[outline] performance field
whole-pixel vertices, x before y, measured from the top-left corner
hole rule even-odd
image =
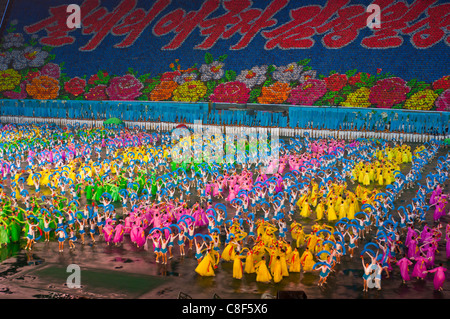
[[[321,1],[174,0],[40,1],[13,0],[3,5],[0,35],[0,299],[228,299],[241,300],[296,299],[449,299],[450,236],[449,185],[450,157],[450,68],[447,59],[449,42],[444,13],[449,11],[449,1]],[[190,303],[185,312],[195,313]]]

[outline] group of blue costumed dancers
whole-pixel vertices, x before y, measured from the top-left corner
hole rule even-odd
[[[344,258],[361,257],[364,292],[373,287],[381,290],[382,273],[389,279],[394,265],[398,266],[404,282],[411,280],[409,267],[413,267],[411,276],[421,279],[433,272],[435,290],[442,290],[446,271],[442,264],[435,265],[435,257],[445,228],[446,257],[450,259],[450,225],[443,226],[448,195],[445,191],[450,162],[449,154],[438,156],[440,142],[433,140],[412,150],[400,141],[361,139],[347,142],[330,138],[312,139],[308,135],[281,141],[278,159],[264,158],[252,164],[247,161],[238,164],[235,159],[219,162],[210,153],[199,163],[178,163],[173,160],[175,142],[187,143],[193,149],[192,136],[180,141],[172,141],[170,132],[147,132],[138,128],[130,129],[116,127],[98,128],[76,127],[61,128],[54,125],[26,125],[1,126],[0,166],[2,181],[0,192],[0,244],[5,245],[26,238],[25,249],[32,249],[37,242],[59,241],[59,252],[63,253],[65,241],[72,250],[79,243],[104,241],[109,245],[121,245],[127,236],[134,245],[153,252],[157,263],[168,264],[178,246],[179,256],[186,256],[191,249],[198,262],[195,271],[202,276],[214,276],[221,262],[233,262],[233,278],[240,279],[246,274],[256,273],[257,282],[280,282],[292,272],[317,272],[322,287]],[[408,205],[398,206],[397,202],[407,189],[413,189],[416,195]],[[224,140],[216,136],[205,141],[211,149],[221,148]],[[421,185],[423,171],[436,158],[436,166]],[[315,220],[315,225],[305,226],[300,222],[310,223]],[[427,223],[427,217],[432,215],[433,223]],[[251,156],[248,149],[243,158]]]

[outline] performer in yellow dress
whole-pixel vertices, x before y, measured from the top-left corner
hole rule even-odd
[[[264,244],[261,239],[257,238],[257,240],[255,244],[252,248],[253,258],[253,262],[255,265],[255,271],[256,269],[256,264],[263,259],[261,258],[265,256],[264,255],[266,251],[264,245]]]
[[[380,160],[384,158],[384,153],[382,149],[377,149],[376,153],[376,157],[379,161]]]
[[[364,169],[362,168],[360,168],[358,175],[358,182],[362,184],[364,183],[365,173]]]
[[[306,235],[303,229],[303,228],[301,224],[298,228],[297,226],[297,235],[296,246],[299,247],[303,246],[305,243]]]
[[[403,162],[403,154],[402,149],[397,147],[396,150],[396,161],[399,165],[400,164]]]
[[[380,168],[378,168],[377,173],[376,173],[378,185],[382,186],[383,184],[384,186],[384,181],[382,169]]]
[[[254,255],[252,250],[250,250],[247,252],[247,256],[246,258],[244,272],[248,274],[255,273],[256,271],[254,264],[254,260],[253,255]]]
[[[347,218],[350,220],[354,219],[355,218],[356,208],[356,200],[354,198],[350,198],[350,202],[348,206]]]
[[[275,234],[278,230],[276,227],[269,223],[266,223],[265,233],[263,234],[262,238],[263,242],[267,245],[270,245],[277,240]]]
[[[374,176],[375,168],[373,164],[372,164],[370,165],[369,166],[369,176],[370,182],[373,182],[375,180]]]
[[[294,241],[296,241],[298,237],[299,230],[301,229],[301,224],[294,220],[291,224],[290,227],[291,236]]]
[[[212,250],[208,252],[207,253],[204,258],[203,258],[195,269],[195,270],[199,275],[204,276],[215,276],[214,268],[216,264],[215,263],[215,259],[212,254],[213,253],[217,253],[213,250]]]
[[[311,213],[311,209],[309,205],[308,201],[304,200],[302,204],[301,213],[300,215],[305,218],[307,218],[309,217]]]
[[[290,272],[300,272],[301,268],[300,257],[297,248],[295,248],[288,261],[289,271]]]
[[[342,203],[343,198],[342,198],[341,194],[337,193],[339,194],[334,200],[334,208],[336,212],[339,212],[341,203]]]
[[[34,173],[33,172],[32,170],[29,170],[29,174],[27,178],[26,183],[29,187],[32,187],[34,184],[32,177]]]
[[[328,207],[327,211],[328,221],[333,222],[331,221],[336,221],[338,219],[336,215],[336,213],[334,209],[334,205],[332,204],[331,203]]]
[[[319,188],[317,183],[314,181],[312,181],[312,189],[310,193],[309,203],[313,206],[311,207],[316,207],[317,205],[318,200],[320,196]]]
[[[270,257],[269,262],[269,263],[268,267],[271,273],[273,273],[273,268],[275,264],[275,260],[277,255],[278,255],[277,249],[274,245],[270,245],[272,246],[266,247],[266,251],[268,252]]]
[[[286,252],[282,250],[281,250],[276,258],[280,260],[282,275],[284,277],[290,276],[289,275],[289,273],[286,258]]]
[[[408,145],[404,145],[405,147],[405,151],[407,159],[407,162],[406,163],[412,162],[412,156],[411,147]]]
[[[237,245],[234,241],[230,241],[225,247],[221,255],[221,258],[226,261],[233,261],[236,255],[235,249]]]
[[[315,224],[311,226],[311,232],[314,233],[315,233],[322,229],[322,227],[316,220],[316,223]]]
[[[303,194],[302,194],[297,202],[298,203],[296,203],[300,210],[301,212],[303,205],[303,204],[306,200],[307,202],[308,195],[309,194],[305,193]]]
[[[243,266],[242,259],[246,258],[246,255],[242,255],[240,254],[238,255],[236,254],[233,261],[233,278],[238,279],[242,279],[243,275]]]
[[[383,176],[385,180],[385,185],[390,185],[392,182],[391,174],[391,170],[389,169],[384,169]]]
[[[308,272],[312,271],[313,267],[315,263],[313,259],[313,255],[309,250],[307,247],[300,259],[300,262],[302,266],[303,270],[303,272]]]
[[[324,204],[325,206],[323,199],[320,199],[320,200],[316,208],[316,218],[317,220],[321,220],[323,219],[324,211]]]
[[[318,239],[317,234],[316,236],[315,232],[313,232],[306,236],[307,240],[306,242],[307,248],[308,249],[311,251],[314,249],[317,243]]]
[[[341,219],[347,217],[347,206],[344,201],[345,200],[342,200],[339,207],[339,217],[337,218]]]
[[[286,263],[288,259],[290,259],[293,253],[292,247],[290,242],[284,242],[283,248],[285,251],[285,253]]]
[[[273,279],[275,283],[277,283],[281,281],[283,279],[282,268],[280,257],[281,256],[277,256],[274,262],[274,264],[272,272]]]
[[[269,271],[266,264],[265,257],[263,256],[261,261],[256,264],[255,267],[257,276],[256,277],[256,281],[259,282],[267,283],[271,281],[272,280],[272,276]]]
[[[256,232],[258,237],[264,236],[263,235],[265,231],[265,226],[266,222],[262,219],[258,219],[255,223],[257,227],[256,228]]]
[[[363,185],[367,186],[370,185],[370,177],[368,169],[367,168],[364,172],[363,181]]]
[[[394,149],[392,149],[388,147],[387,150],[387,157],[389,161],[392,161],[394,158],[395,154],[393,150]]]
[[[359,172],[357,168],[358,167],[354,167],[351,172],[351,179],[352,183],[353,183],[358,180],[358,172]]]

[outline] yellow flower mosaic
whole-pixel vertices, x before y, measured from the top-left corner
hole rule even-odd
[[[16,86],[20,84],[21,79],[21,75],[16,71],[12,69],[8,69],[0,72],[0,91],[4,91],[13,90]]]
[[[408,109],[417,110],[430,110],[433,106],[438,96],[434,91],[427,89],[429,90],[424,90],[416,93],[411,96],[405,103],[405,104],[404,108]]]
[[[340,103],[341,106],[352,107],[369,107],[372,105],[369,101],[370,89],[365,87],[360,88],[354,92],[350,93],[347,97],[346,101]]]
[[[193,102],[197,101],[205,95],[207,91],[207,87],[205,85],[202,81],[189,81],[177,87],[173,92],[173,96],[172,100],[176,101]]]

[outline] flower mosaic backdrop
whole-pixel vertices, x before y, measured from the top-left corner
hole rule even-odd
[[[164,72],[155,72],[151,69],[129,67],[126,73],[116,74],[100,64],[95,73],[74,75],[66,69],[69,63],[61,62],[64,58],[56,55],[54,46],[44,45],[47,41],[32,32],[24,32],[16,26],[18,22],[13,20],[8,26],[0,43],[0,97],[12,99],[104,100],[178,101],[185,102],[246,103],[275,104],[314,106],[334,106],[370,108],[450,111],[450,75],[446,75],[427,81],[420,78],[405,78],[403,74],[394,74],[389,70],[378,68],[372,73],[354,68],[339,72],[332,69],[323,71],[323,62],[320,57],[304,57],[288,62],[259,64],[237,69],[229,52],[219,55],[216,50],[204,50],[202,59],[195,61],[191,59],[183,59],[183,54],[166,65]],[[228,0],[223,4],[231,3],[236,1]],[[128,2],[124,0],[119,4]]]

